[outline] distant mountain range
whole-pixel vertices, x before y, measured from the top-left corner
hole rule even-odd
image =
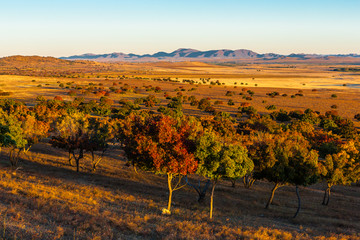
[[[260,54],[253,51],[244,49],[234,50],[229,50],[225,49],[219,50],[202,51],[191,49],[182,48],[170,53],[162,52],[158,52],[154,54],[143,54],[145,55],[119,53],[101,54],[89,54],[77,55],[66,57],[62,57],[59,59],[72,60],[89,60],[101,62],[118,62],[122,61],[137,62],[171,61],[198,61],[211,62],[241,61],[239,62],[264,61],[294,62],[303,61],[323,61],[346,60],[346,62],[354,62],[352,61],[360,62],[360,55],[356,54],[321,55],[317,54],[296,54],[284,55],[273,53]]]

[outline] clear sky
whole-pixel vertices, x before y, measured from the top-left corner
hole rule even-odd
[[[340,53],[360,53],[360,0],[169,0],[36,0],[0,0],[0,56],[18,55],[65,56],[87,53],[105,53],[118,52],[142,54],[163,51],[169,52],[181,48],[192,48],[201,50],[222,49],[248,49],[261,53],[273,52],[282,54],[299,53],[319,53],[323,54]]]

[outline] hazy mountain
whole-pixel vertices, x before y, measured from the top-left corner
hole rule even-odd
[[[330,57],[343,58],[360,58],[360,55],[355,54],[341,55],[329,55],[307,54],[297,54],[283,55],[272,53],[260,54],[247,49],[231,50],[226,49],[218,50],[201,51],[193,49],[181,48],[170,53],[163,52],[159,52],[152,54],[137,55],[137,54],[114,53],[106,54],[90,54],[77,55],[66,57],[61,57],[61,59],[72,60],[90,60],[102,62],[115,62],[120,61],[143,62],[164,60],[167,61],[211,61],[252,60],[256,61],[263,60],[261,61],[281,60],[288,61],[295,60],[293,61],[304,60],[329,60]]]

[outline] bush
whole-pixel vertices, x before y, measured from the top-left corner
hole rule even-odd
[[[331,106],[331,108],[336,109],[338,108],[338,106],[334,104],[334,105]]]
[[[337,111],[335,110],[332,110],[325,112],[325,116],[328,117],[335,117],[339,115]]]
[[[289,116],[292,118],[301,119],[301,118],[303,115],[304,114],[303,111],[297,110],[293,110],[295,111],[290,111]]]
[[[69,96],[73,96],[72,97],[77,95],[77,92],[74,90],[70,90],[68,93]]]
[[[225,95],[226,96],[232,96],[236,93],[232,91],[231,91],[227,91]]]
[[[270,116],[274,119],[278,121],[283,122],[290,121],[291,119],[291,118],[285,110],[280,109],[280,111],[271,113]]]
[[[207,107],[211,106],[210,99],[208,98],[204,98],[200,100],[198,104],[198,108],[201,110],[205,110]]]
[[[9,96],[13,94],[12,92],[5,92],[0,90],[0,96]]]
[[[279,92],[274,91],[274,92],[267,93],[265,94],[273,98],[276,96],[279,96],[280,95]]]
[[[336,94],[332,94],[331,97],[332,98],[337,98],[337,95]]]
[[[56,101],[63,101],[63,98],[60,96],[55,96],[54,99]]]
[[[231,105],[235,105],[234,101],[231,99],[228,101],[228,105],[233,106]]]
[[[276,108],[276,106],[274,105],[269,105],[265,107],[267,110],[275,110]]]
[[[241,104],[240,102],[240,107],[247,107],[251,106],[251,103],[247,102],[242,102]]]
[[[250,115],[254,115],[257,114],[257,110],[252,106],[247,106],[249,107],[240,107],[237,109],[241,112],[239,113],[245,113],[250,116]]]

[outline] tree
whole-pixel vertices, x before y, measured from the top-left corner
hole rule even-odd
[[[150,171],[159,174],[163,174],[167,175],[167,180],[169,193],[168,204],[166,212],[170,214],[172,197],[173,192],[185,186],[185,184],[181,184],[182,177],[195,172],[198,164],[191,152],[192,147],[192,142],[189,138],[193,129],[191,125],[191,121],[185,120],[177,120],[165,115],[132,114],[124,120],[120,129],[121,131],[120,136],[123,142],[125,153],[134,166],[146,171]]]
[[[316,151],[310,149],[310,145],[300,133],[294,132],[287,132],[283,134],[275,136],[272,141],[269,141],[266,147],[269,157],[264,160],[261,164],[260,170],[254,175],[259,179],[266,179],[274,184],[270,197],[265,208],[269,208],[269,207],[273,200],[275,191],[280,187],[289,184],[295,185],[296,186],[299,203],[298,206],[298,210],[294,217],[295,217],[300,209],[300,197],[298,193],[298,186],[306,186],[316,182],[318,174],[318,155]]]
[[[42,139],[47,137],[49,133],[50,127],[50,126],[49,122],[41,121],[37,120],[34,116],[30,115],[27,115],[22,121],[21,127],[23,130],[25,139],[27,140],[27,144],[24,148],[24,153],[27,153],[29,150],[33,145],[38,143]]]
[[[28,142],[21,126],[22,122],[20,121],[13,115],[0,110],[0,143],[2,147],[10,147],[9,156],[9,160],[12,167],[17,167],[19,159],[21,152],[26,146]]]
[[[87,151],[91,153],[92,170],[95,171],[102,158],[104,154],[108,148],[108,141],[114,138],[114,135],[112,123],[108,119],[90,118],[89,121],[88,138],[88,142],[84,146],[85,151]],[[95,154],[96,152],[101,152],[97,157]]]
[[[349,185],[360,180],[360,169],[359,152],[356,147],[353,140],[347,143],[342,145],[341,149],[338,153],[326,155],[325,160],[320,161],[321,171],[321,177],[327,184],[327,188],[325,189],[324,196],[322,204],[327,206],[329,203],[331,191],[332,186],[337,185]]]
[[[213,132],[209,131],[205,131],[203,135],[198,138],[196,145],[195,157],[198,159],[199,163],[197,174],[210,179],[212,183],[210,210],[210,219],[212,219],[213,209],[213,200],[215,187],[219,180],[223,178],[236,178],[244,176],[247,173],[252,171],[253,167],[253,162],[247,157],[247,149],[238,144],[226,143],[222,143],[220,138]]]
[[[80,160],[84,157],[84,151],[89,141],[89,137],[88,133],[89,129],[89,122],[88,117],[81,113],[78,113],[70,115],[66,115],[58,120],[55,125],[55,135],[51,141],[52,146],[68,150],[69,156],[69,161],[71,166],[71,155],[74,157],[76,165],[77,172],[79,172],[79,164]]]

